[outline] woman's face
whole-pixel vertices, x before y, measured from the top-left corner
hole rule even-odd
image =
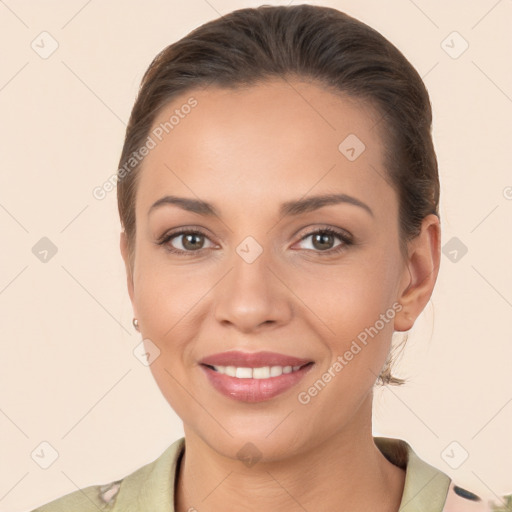
[[[383,165],[383,148],[377,132],[378,115],[359,101],[334,95],[312,83],[275,81],[242,90],[226,90],[212,87],[183,94],[161,111],[150,134],[155,143],[143,161],[136,199],[136,237],[133,275],[128,284],[135,314],[151,359],[161,351],[149,366],[164,396],[184,422],[186,435],[195,436],[223,455],[235,458],[246,442],[255,445],[259,455],[270,460],[303,452],[342,432],[367,432],[371,425],[371,390],[388,354],[392,334],[401,316],[399,298],[411,279],[406,262],[400,257],[398,202]],[[341,201],[324,203],[311,201],[318,196],[341,195]],[[188,200],[190,208],[164,199],[167,195]],[[178,229],[201,232],[166,238]],[[247,357],[262,352],[272,352],[275,356]],[[216,213],[198,204],[206,201]],[[225,352],[242,352],[238,359]]]

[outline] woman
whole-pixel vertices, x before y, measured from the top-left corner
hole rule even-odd
[[[185,437],[174,442],[158,459],[115,483],[88,487],[43,506],[38,511],[156,511],[281,510],[414,511],[503,510],[455,484],[445,474],[422,461],[404,440],[372,437],[372,392],[375,384],[402,384],[392,373],[391,334],[410,330],[432,294],[440,264],[439,180],[431,133],[432,117],[428,94],[418,73],[391,43],[370,27],[334,9],[301,5],[238,10],[204,25],[158,54],[145,74],[129,122],[118,172],[118,204],[123,229],[120,242],[134,314],[134,326],[141,334],[151,372],[166,399],[183,421]]]

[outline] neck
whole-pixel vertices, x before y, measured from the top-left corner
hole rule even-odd
[[[215,451],[193,432],[185,428],[186,450],[180,465],[175,494],[176,512],[186,512],[196,510],[207,512],[222,510],[250,511],[331,510],[358,512],[372,509],[384,512],[398,512],[404,485],[405,472],[387,460],[374,443],[371,430],[371,400],[369,406],[370,420],[364,428],[359,425],[351,425],[308,450],[287,459],[267,461],[262,460],[248,468],[238,460],[224,456]]]

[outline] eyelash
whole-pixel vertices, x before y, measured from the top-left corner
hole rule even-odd
[[[337,254],[345,250],[350,246],[354,244],[352,237],[347,233],[330,227],[320,228],[305,234],[300,240],[301,241],[315,234],[325,234],[332,235],[340,239],[342,243],[335,247],[324,251],[307,249],[305,249],[323,255],[332,255]],[[172,239],[185,234],[199,235],[208,238],[206,234],[199,230],[183,228],[170,233],[166,233],[159,238],[156,243],[157,245],[162,246],[173,240]],[[185,251],[171,247],[166,247],[167,251],[174,254],[192,256],[200,253],[208,248],[202,248],[195,251]]]

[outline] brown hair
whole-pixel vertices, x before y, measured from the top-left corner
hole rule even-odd
[[[180,40],[162,50],[154,59],[144,74],[127,128],[117,176],[118,206],[122,226],[127,236],[131,264],[134,260],[135,232],[135,201],[140,164],[133,157],[145,143],[156,117],[163,107],[179,95],[196,88],[211,85],[227,88],[251,86],[273,78],[292,77],[314,81],[327,89],[365,101],[373,107],[379,116],[378,129],[385,151],[384,160],[389,182],[397,192],[399,204],[400,243],[402,254],[406,254],[407,242],[419,234],[423,218],[432,213],[439,217],[439,183],[437,163],[431,134],[432,114],[428,93],[420,76],[400,51],[381,34],[362,22],[336,9],[309,5],[283,6],[264,6],[240,9],[202,25]],[[378,379],[379,383],[402,384],[404,380],[391,376],[392,351]],[[133,168],[127,171],[126,163],[131,159]]]

